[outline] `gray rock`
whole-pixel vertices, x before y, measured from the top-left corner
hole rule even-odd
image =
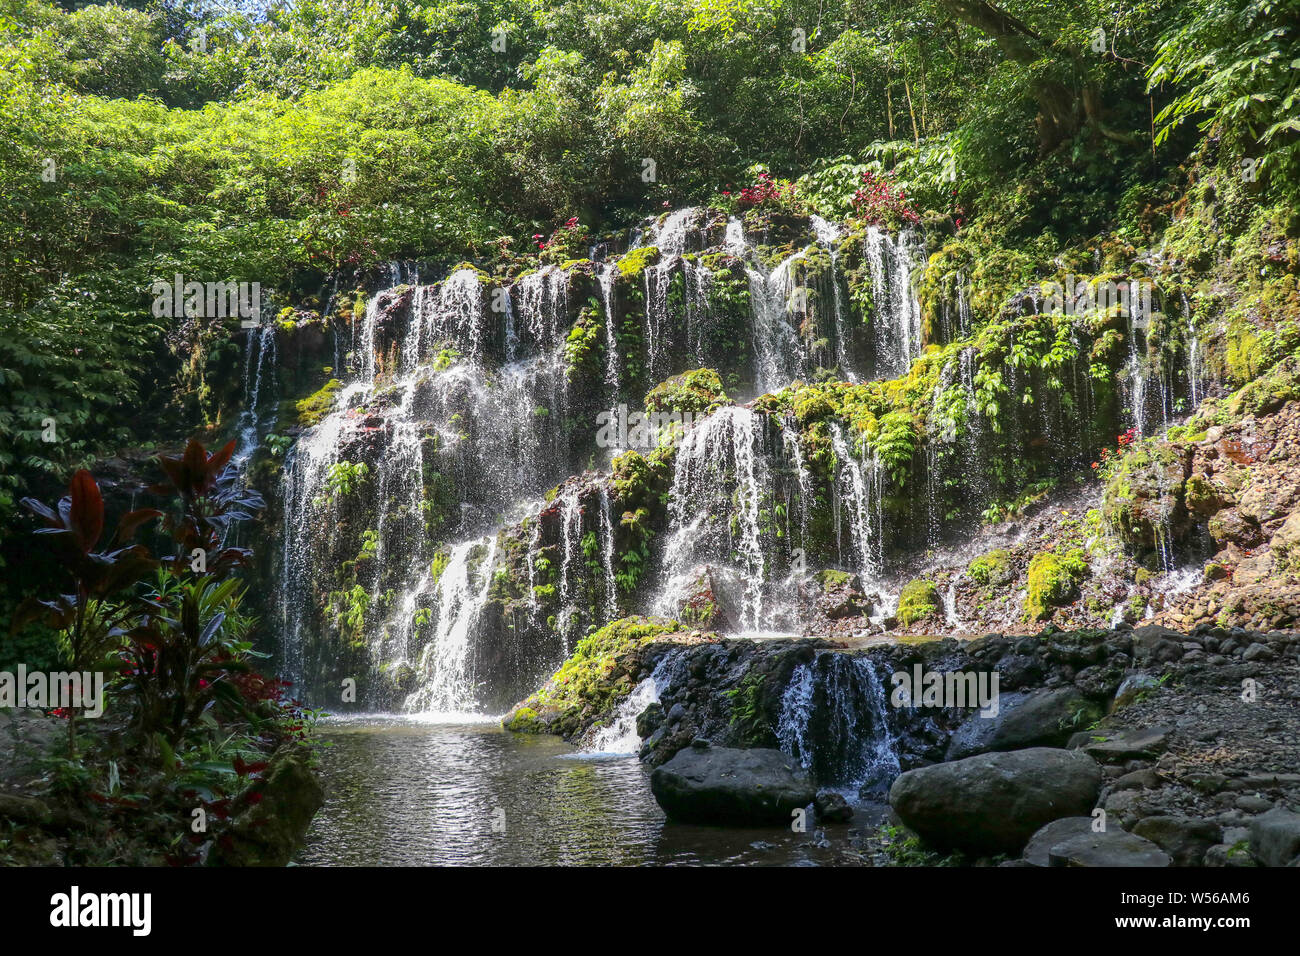
[[[1195,866],[1201,863],[1210,847],[1220,842],[1223,838],[1222,829],[1213,821],[1191,817],[1173,816],[1150,816],[1139,821],[1132,829],[1134,834],[1151,841],[1171,856],[1175,866]]]
[[[1043,689],[1024,694],[1001,694],[999,713],[994,717],[983,717],[977,712],[973,713],[952,736],[946,754],[946,759],[950,761],[990,751],[1007,751],[1039,746],[1058,747],[1064,745],[1079,725],[1086,726],[1100,716],[1100,709],[1073,687]]]
[[[686,748],[651,773],[651,789],[657,801],[671,819],[681,822],[744,826],[782,825],[791,822],[793,810],[805,807],[814,801],[815,789],[807,775],[790,757],[776,749],[739,749],[712,747],[706,749]]]
[[[1113,828],[1101,833],[1088,832],[1071,837],[1053,846],[1049,851],[1049,865],[1055,867],[1168,867],[1171,862],[1171,857],[1149,840],[1121,830]]]
[[[1040,867],[1049,867],[1049,852],[1052,847],[1071,837],[1092,832],[1093,818],[1089,816],[1072,816],[1055,820],[1045,825],[1030,838],[1021,858],[1029,864]]]
[[[1094,807],[1102,781],[1101,768],[1087,755],[1074,751],[1046,748],[1032,748],[1018,751],[989,753],[909,771],[896,778],[889,792],[889,802],[901,820],[935,848],[960,850],[974,854],[1019,853],[1032,835],[1044,825],[1062,817],[1086,814]]]
[[[1239,809],[1251,814],[1263,813],[1273,808],[1273,802],[1257,795],[1243,795],[1235,799],[1235,806]]]
[[[819,821],[829,823],[846,823],[851,821],[853,817],[853,808],[842,794],[831,790],[821,790],[816,793],[814,800],[814,807]]]
[[[1155,789],[1161,786],[1163,781],[1157,771],[1152,768],[1144,768],[1125,773],[1114,780],[1111,786],[1112,791]]]
[[[1097,731],[1090,734],[1088,739],[1075,745],[1097,761],[1109,763],[1122,762],[1137,758],[1153,758],[1167,749],[1171,727],[1158,727],[1143,729],[1126,729],[1115,731]]]
[[[1252,644],[1244,651],[1243,658],[1247,662],[1261,660],[1267,661],[1272,659],[1276,656],[1273,650],[1265,644],[1257,642]]]
[[[1250,849],[1254,857],[1265,866],[1289,866],[1300,856],[1300,814],[1280,808],[1276,808],[1255,818],[1250,825]]]

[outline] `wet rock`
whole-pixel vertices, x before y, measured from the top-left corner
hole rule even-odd
[[[815,799],[815,789],[808,777],[789,756],[776,749],[740,749],[711,747],[706,749],[686,748],[651,773],[651,789],[657,801],[671,819],[681,822],[741,826],[785,825],[790,822],[793,810],[805,807]]]
[[[853,809],[844,796],[836,791],[822,790],[816,793],[814,800],[814,806],[818,820],[828,823],[846,823],[851,821],[853,816]]]
[[[1019,853],[1036,830],[1055,819],[1087,813],[1095,804],[1102,781],[1101,768],[1083,753],[1049,748],[1032,748],[1010,752],[985,754],[905,772],[896,779],[889,792],[889,802],[902,821],[932,845],[942,849],[957,849],[976,854]]]
[[[1155,789],[1162,785],[1162,777],[1152,768],[1142,768],[1124,774],[1115,779],[1111,785],[1112,791]]]

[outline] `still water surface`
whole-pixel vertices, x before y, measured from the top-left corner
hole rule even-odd
[[[322,751],[321,765],[326,787],[326,803],[313,821],[299,865],[415,866],[420,865],[804,865],[836,862],[849,847],[850,826],[839,826],[797,834],[787,829],[725,829],[668,823],[649,790],[649,771],[632,755],[591,755],[581,753],[558,737],[513,734],[501,730],[497,719],[465,715],[436,718],[373,715],[356,718],[330,718],[317,726],[320,737],[331,744]],[[864,810],[854,825],[870,823]]]

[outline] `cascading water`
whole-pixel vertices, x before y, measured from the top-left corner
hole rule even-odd
[[[855,790],[861,787],[877,790],[900,772],[896,733],[891,724],[888,696],[876,664],[866,658],[834,652],[820,652],[812,662],[796,667],[783,695],[777,733],[782,749],[812,773],[817,782]]]

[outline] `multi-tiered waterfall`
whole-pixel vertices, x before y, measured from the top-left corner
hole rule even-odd
[[[799,632],[813,573],[826,567],[854,575],[888,605],[888,571],[894,554],[934,545],[954,515],[968,518],[1016,479],[1015,464],[1028,448],[1063,471],[1085,461],[1117,420],[1152,428],[1157,392],[1165,424],[1177,390],[1166,356],[1147,356],[1148,313],[1131,309],[1115,385],[1095,394],[1091,375],[1111,323],[1058,322],[1050,362],[1025,363],[1016,325],[977,341],[964,275],[958,272],[937,316],[926,320],[918,294],[926,259],[919,235],[808,219],[775,220],[753,227],[709,210],[690,207],[640,229],[621,255],[600,244],[589,259],[549,263],[525,274],[493,276],[464,265],[432,284],[396,267],[387,288],[354,300],[331,409],[286,455],[280,595],[286,669],[313,694],[354,677],[364,706],[418,711],[499,711],[544,680],[592,627],[629,613],[655,612],[731,633]],[[666,380],[700,368],[714,369],[725,393],[691,394],[687,375],[662,401],[692,400],[695,421],[651,432],[651,441],[602,441],[598,418],[644,408],[647,393]],[[936,369],[920,397],[873,383],[905,378],[924,362]],[[1039,312],[1038,298],[1025,297],[1021,315]],[[858,409],[851,421],[836,410],[843,401]]]

